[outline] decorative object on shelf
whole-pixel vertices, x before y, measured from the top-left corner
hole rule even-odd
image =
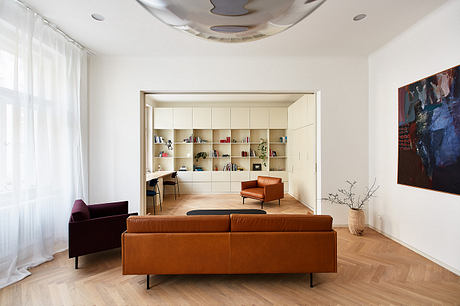
[[[200,162],[199,161],[200,158],[205,159],[208,157],[208,153],[206,152],[198,152],[194,157],[196,162]]]
[[[460,122],[460,65],[402,87],[398,89],[399,129],[398,160],[398,184],[407,185],[460,195],[460,126],[457,122]]]
[[[158,164],[157,171],[161,171],[161,166],[162,165]]]
[[[360,195],[356,198],[357,195],[353,192],[353,188],[354,188],[357,182],[355,181],[352,182],[348,180],[346,182],[348,185],[348,189],[344,189],[340,188],[337,193],[329,193],[327,198],[321,198],[334,204],[345,205],[349,206],[348,224],[349,230],[351,234],[356,235],[362,235],[364,231],[365,227],[365,218],[364,211],[362,210],[364,206],[371,198],[375,196],[375,192],[378,190],[379,186],[375,186],[376,181],[375,179],[371,187],[367,187],[366,192],[362,195]]]
[[[174,28],[205,39],[221,42],[245,42],[264,38],[281,32],[291,27],[315,11],[326,0],[298,0],[288,1],[240,0],[214,0],[195,2],[197,1],[157,0],[137,0],[147,11],[164,23]]]
[[[155,135],[154,138],[154,143],[159,144],[164,144],[165,142],[164,143],[164,138],[160,136]]]
[[[267,165],[267,142],[265,139],[261,138],[260,137],[260,141],[258,145],[258,156],[263,162],[265,168]]]
[[[259,163],[254,163],[253,166],[253,171],[261,171],[262,169],[262,165]]]
[[[166,144],[166,145],[168,149],[169,150],[173,150],[173,144],[171,140],[168,140]]]
[[[184,165],[182,165],[179,169],[179,171],[187,171],[187,167]]]
[[[159,157],[169,157],[169,154],[163,151],[160,151],[159,154],[158,158]]]
[[[183,142],[186,143],[193,143],[193,135],[191,135],[187,138],[183,139]]]

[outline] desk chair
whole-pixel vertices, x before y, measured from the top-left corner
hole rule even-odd
[[[154,213],[155,215],[155,206],[156,208],[155,198],[158,193],[159,197],[160,209],[162,212],[162,205],[160,189],[158,183],[158,179],[153,179],[149,181],[149,186],[154,188],[152,189],[147,189],[146,192],[146,196],[149,197],[153,197],[153,201]]]
[[[177,172],[173,172],[171,175],[172,181],[164,181],[163,184],[165,186],[174,186],[174,198],[176,201],[176,185],[177,187],[177,194],[179,194],[180,196],[179,183],[177,175]]]

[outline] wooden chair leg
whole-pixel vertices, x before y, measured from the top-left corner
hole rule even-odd
[[[147,286],[146,284],[147,287],[147,291],[148,290],[150,289],[149,282],[149,274],[147,274],[147,278],[146,282]]]
[[[174,185],[174,198],[176,201],[176,185]]]
[[[261,201],[261,209],[263,209],[264,201]]]
[[[243,206],[245,203],[245,197],[242,197],[243,202]]]
[[[310,288],[313,288],[313,273],[310,273]]]
[[[179,186],[179,182],[177,179],[177,184],[178,194],[180,198],[180,190]]]
[[[279,202],[279,207],[280,205],[280,199],[278,200]]]
[[[76,256],[75,259],[75,269],[78,269],[78,256]]]

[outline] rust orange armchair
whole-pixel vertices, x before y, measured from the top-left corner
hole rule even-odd
[[[271,201],[278,200],[280,206],[280,199],[284,198],[284,185],[281,178],[268,177],[264,176],[258,176],[258,180],[247,181],[241,183],[241,190],[240,194],[242,198],[244,203],[245,198],[250,198],[262,201],[261,202],[261,207],[263,210],[263,203]]]

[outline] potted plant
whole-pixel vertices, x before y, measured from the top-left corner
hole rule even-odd
[[[379,186],[375,186],[376,181],[375,180],[371,187],[367,187],[366,193],[357,196],[353,191],[353,189],[357,182],[355,181],[352,182],[347,179],[348,189],[338,189],[338,193],[329,193],[327,198],[323,198],[323,200],[326,200],[334,204],[345,205],[349,206],[348,223],[348,227],[351,234],[358,235],[362,235],[364,231],[365,225],[365,217],[363,209],[364,205],[373,197]]]
[[[258,145],[258,157],[263,161],[264,167],[267,167],[267,142],[265,139],[261,138],[260,137],[260,141]]]

